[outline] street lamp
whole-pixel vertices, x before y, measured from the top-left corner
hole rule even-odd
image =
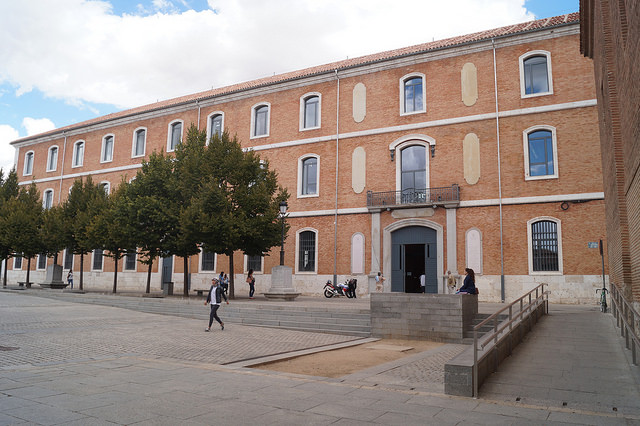
[[[288,205],[286,201],[281,201],[279,205],[280,215],[281,215],[282,227],[282,237],[281,241],[280,260],[280,266],[284,266],[284,242],[285,220],[285,216],[287,211]]]

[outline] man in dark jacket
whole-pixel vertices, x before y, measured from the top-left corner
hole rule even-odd
[[[209,302],[211,306],[209,325],[204,331],[209,332],[214,319],[220,324],[222,330],[224,330],[224,324],[218,316],[217,311],[220,306],[220,304],[223,297],[227,304],[229,304],[229,301],[219,285],[217,278],[213,278],[211,287],[205,302],[205,307]]]

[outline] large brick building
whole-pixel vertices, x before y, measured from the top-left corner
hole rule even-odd
[[[626,298],[634,303],[636,310],[640,310],[640,84],[640,72],[638,68],[640,61],[640,2],[627,0],[614,1],[596,0],[581,0],[581,49],[584,55],[593,59],[597,93],[604,180],[604,190],[606,198],[606,222],[609,245],[608,249],[611,280],[621,288]]]
[[[425,272],[428,292],[443,292],[446,270],[459,274],[468,266],[476,271],[481,300],[510,300],[542,282],[550,284],[551,300],[573,303],[593,301],[602,276],[599,251],[590,244],[605,238],[603,190],[595,89],[592,62],[580,54],[579,15],[574,13],[343,61],[190,95],[105,116],[13,142],[21,184],[35,181],[46,204],[63,201],[76,177],[90,176],[109,187],[135,175],[142,160],[154,151],[171,152],[192,122],[210,134],[224,128],[237,135],[244,148],[256,150],[278,173],[280,183],[289,189],[289,234],[285,244],[286,264],[293,268],[293,286],[302,293],[319,295],[326,279],[357,277],[361,295],[375,290],[373,276],[381,270],[386,278],[384,291],[413,292],[419,290],[418,277]],[[211,276],[229,268],[226,257],[203,254],[190,259],[191,287],[206,286]],[[277,248],[263,258],[237,257],[236,272],[256,268],[258,292],[269,289],[270,269],[280,262]],[[85,265],[86,288],[110,288],[114,265],[97,251]],[[169,280],[182,285],[182,262],[165,259],[155,268],[154,288]],[[143,289],[145,275],[142,267],[129,259],[119,277],[119,289]],[[17,263],[10,262],[10,277],[22,276]],[[80,263],[65,255],[63,262],[77,270]],[[45,259],[35,264],[35,274],[44,274]],[[236,284],[236,295],[247,291],[244,285]]]

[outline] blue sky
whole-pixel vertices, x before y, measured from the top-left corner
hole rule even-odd
[[[230,84],[339,60],[516,23],[578,11],[580,0],[396,0],[391,10],[387,0],[174,0],[23,0],[0,2],[0,165],[5,171],[13,165],[15,154],[10,141],[140,105]],[[420,26],[407,24],[415,16],[421,16]]]

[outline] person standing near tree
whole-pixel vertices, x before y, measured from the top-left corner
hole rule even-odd
[[[207,299],[204,304],[205,306],[210,302],[211,309],[210,314],[209,325],[204,331],[209,332],[214,319],[220,324],[222,330],[224,330],[224,324],[218,316],[217,311],[219,308],[223,297],[227,304],[229,304],[229,301],[219,285],[217,278],[213,278],[212,283]]]
[[[248,274],[246,281],[249,285],[249,297],[250,299],[254,299],[255,285],[255,279],[253,276],[253,269],[249,269]]]
[[[73,273],[71,269],[70,269],[67,276],[67,282],[71,289],[73,289]]]

